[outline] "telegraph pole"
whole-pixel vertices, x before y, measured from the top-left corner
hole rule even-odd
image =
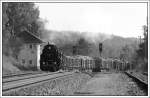
[[[145,54],[145,59],[147,54],[147,48],[146,50],[147,46],[147,38],[145,37],[149,36],[147,34],[148,31],[147,26],[143,26],[144,32],[144,44],[145,48],[144,46],[145,50],[144,48]]]
[[[141,36],[139,36],[139,44],[141,44]]]

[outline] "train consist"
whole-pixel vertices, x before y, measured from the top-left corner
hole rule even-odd
[[[41,70],[48,71],[57,71],[61,69],[64,70],[70,70],[87,71],[93,71],[95,72],[103,70],[110,70],[125,71],[129,69],[130,68],[130,64],[127,62],[116,59],[105,59],[101,57],[93,57],[77,55],[75,56],[67,56],[63,54],[59,51],[55,45],[51,45],[49,44],[45,46],[44,47],[44,48],[41,55],[40,66]]]

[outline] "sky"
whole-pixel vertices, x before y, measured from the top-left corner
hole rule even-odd
[[[99,33],[111,34],[120,36],[125,37],[134,37],[143,36],[143,31],[142,26],[146,24],[147,12],[147,4],[145,3],[37,3],[35,4],[39,7],[40,13],[40,18],[41,18],[48,21],[45,24],[45,28],[49,30],[66,31],[72,31],[87,32],[95,36]]]

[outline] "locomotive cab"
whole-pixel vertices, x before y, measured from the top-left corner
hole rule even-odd
[[[49,71],[54,72],[59,70],[60,64],[60,59],[59,52],[56,46],[52,44],[47,44],[49,45],[44,46],[41,56],[40,65],[40,69],[44,71]]]

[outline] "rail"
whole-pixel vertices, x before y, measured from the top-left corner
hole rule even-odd
[[[143,84],[146,86],[148,86],[148,78],[147,80],[148,77],[143,75],[139,73],[133,72],[128,72],[130,71],[126,72],[125,72],[128,76]]]
[[[27,79],[31,78],[38,77],[46,75],[50,75],[57,74],[59,72],[48,73],[44,72],[46,73],[36,73],[26,74],[19,76],[21,75],[17,75],[10,77],[4,78],[2,79],[2,83],[10,82],[15,81],[22,80],[23,79]]]
[[[43,72],[24,72],[26,73],[21,73],[8,75],[3,75],[2,78],[5,78],[17,76],[21,76],[33,74],[41,73]]]

